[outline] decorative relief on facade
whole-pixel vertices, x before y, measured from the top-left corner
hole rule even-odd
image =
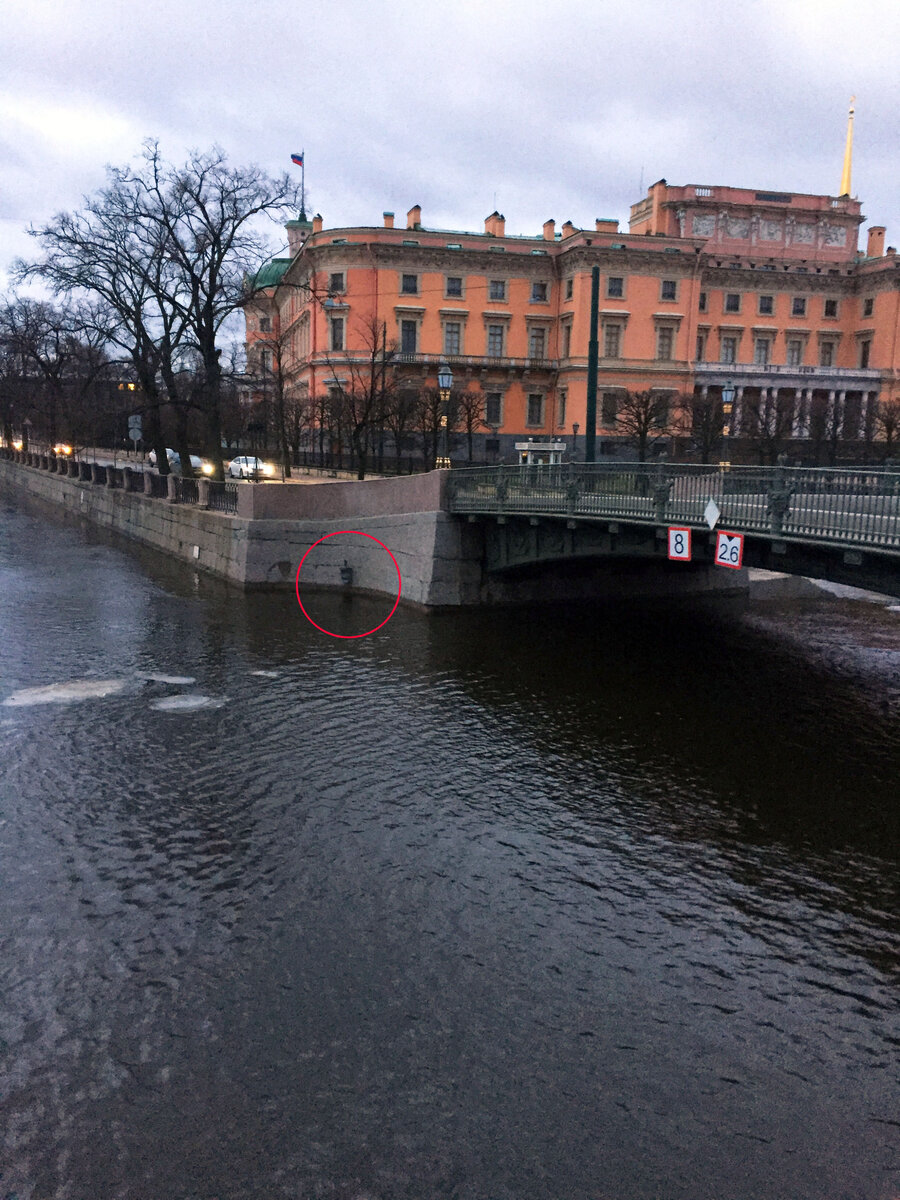
[[[828,246],[844,246],[846,243],[846,236],[847,232],[844,226],[828,224],[823,224],[821,230],[822,244]]]
[[[700,215],[694,215],[692,219],[692,235],[700,237],[710,237],[714,235],[715,231],[715,215],[708,213]]]
[[[776,220],[763,219],[760,224],[760,234],[761,240],[768,241],[781,241],[783,236],[783,228],[781,222]]]
[[[740,239],[747,239],[750,235],[750,222],[749,218],[729,217],[726,220],[726,235],[731,238]]]
[[[680,208],[676,210],[676,218],[678,223],[679,233],[681,237],[685,236],[685,208]]]
[[[815,238],[815,227],[812,223],[800,222],[799,221],[794,224],[791,240],[795,243],[810,244],[814,242]]]

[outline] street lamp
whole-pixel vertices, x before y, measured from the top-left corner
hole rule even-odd
[[[573,435],[572,462],[577,461],[577,438],[580,426],[578,422],[574,422],[572,426]]]
[[[453,375],[449,366],[445,363],[440,363],[437,376],[442,408],[440,424],[444,432],[444,454],[436,459],[436,467],[440,469],[450,469],[450,398],[453,381]]]
[[[731,430],[733,405],[736,392],[734,385],[729,379],[722,388],[722,407],[723,417],[722,440],[722,459],[720,463],[721,468],[730,466],[728,455],[729,438]]]

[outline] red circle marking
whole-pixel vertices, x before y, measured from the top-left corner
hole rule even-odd
[[[297,573],[295,587],[298,603],[306,619],[317,629],[329,636],[350,640],[368,636],[384,626],[391,618],[398,607],[401,594],[402,584],[401,574],[395,557],[386,545],[372,535],[359,530],[342,530],[327,534],[320,538],[309,547],[300,562]],[[303,604],[300,595],[299,584],[300,574],[304,563],[310,552],[318,545],[329,538],[342,535],[347,533],[355,534],[369,538],[384,549],[392,561],[397,572],[398,584],[398,590],[396,599],[390,612],[384,620],[369,630],[359,634],[347,635],[332,632],[319,625],[310,617]]]

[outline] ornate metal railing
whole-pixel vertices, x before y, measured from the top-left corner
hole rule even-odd
[[[231,513],[237,513],[237,499],[238,485],[234,483],[210,481],[209,486],[209,508],[216,511]]]
[[[900,553],[900,472],[881,469],[852,469],[725,467],[640,463],[597,463],[462,469],[453,472],[450,481],[450,510],[455,513],[544,515],[627,520],[642,523],[707,527],[706,512],[711,500],[718,510],[717,527],[735,531],[884,548]]]
[[[176,502],[183,504],[197,504],[199,499],[199,492],[197,480],[190,478],[185,478],[178,476],[173,476]]]

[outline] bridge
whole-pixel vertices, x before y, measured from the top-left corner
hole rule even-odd
[[[212,484],[0,447],[0,482],[61,506],[69,519],[88,520],[170,553],[244,588],[293,586],[298,564],[312,545],[329,534],[323,553],[308,566],[310,586],[343,587],[348,566],[355,589],[396,595],[399,571],[403,598],[426,608],[731,589],[742,577],[715,563],[718,532],[743,535],[743,564],[844,583],[900,597],[900,471],[869,468],[845,470],[608,463],[456,469],[402,477],[301,486],[277,482]],[[691,561],[669,561],[667,530],[674,526],[691,529]]]
[[[451,513],[485,524],[485,566],[489,572],[504,572],[542,563],[609,556],[668,559],[667,527],[678,526],[692,530],[692,563],[713,565],[718,531],[743,534],[743,565],[831,580],[900,596],[900,471],[873,468],[853,469],[680,465],[664,463],[597,463],[478,468],[452,472],[447,503]]]

